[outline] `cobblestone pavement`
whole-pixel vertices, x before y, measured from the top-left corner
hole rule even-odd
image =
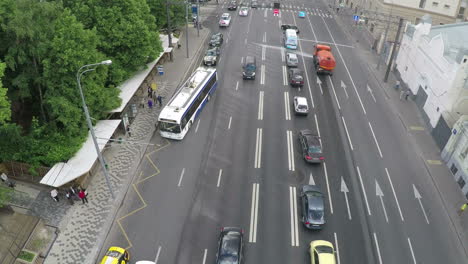
[[[135,174],[139,163],[146,150],[149,141],[155,130],[155,125],[160,108],[157,104],[150,110],[146,104],[144,108],[138,108],[138,112],[131,126],[131,137],[126,134],[124,144],[114,143],[104,152],[104,156],[109,165],[109,172],[111,179],[111,185],[117,199],[112,200],[103,175],[98,165],[88,187],[88,196],[89,204],[76,203],[59,224],[60,233],[44,263],[48,264],[95,263],[100,248],[113,221],[118,208],[122,201]],[[169,99],[184,76],[196,66],[196,61],[202,46],[209,32],[207,29],[203,29],[198,37],[195,29],[189,28],[190,44],[190,57],[186,58],[183,35],[181,41],[182,48],[174,50],[174,61],[164,63],[165,75],[155,77],[158,84],[157,93],[164,97],[163,104]],[[136,95],[131,101],[138,105],[147,90]],[[39,204],[37,210],[43,210]]]

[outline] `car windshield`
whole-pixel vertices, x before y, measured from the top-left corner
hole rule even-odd
[[[307,106],[303,105],[299,105],[298,108],[298,109],[303,110],[307,110]]]
[[[160,131],[162,131],[174,133],[181,133],[180,126],[179,124],[164,122],[159,121],[159,127]]]
[[[245,67],[246,70],[249,71],[255,71],[256,70],[256,66],[253,64],[247,64]]]
[[[207,50],[206,55],[207,56],[216,56],[216,51],[214,50]]]
[[[314,219],[322,219],[324,215],[324,210],[321,208],[310,208],[309,211],[309,215]]]
[[[117,251],[108,251],[106,255],[110,257],[116,258],[120,257],[121,253]]]
[[[227,15],[223,16],[222,15],[221,19],[226,20],[230,19],[229,18],[229,16]]]
[[[321,153],[321,148],[322,147],[318,146],[312,145],[314,146],[310,146],[308,150],[309,153]]]
[[[219,257],[221,258],[220,259],[219,264],[238,264],[238,260],[237,257],[232,256],[228,255],[223,255]]]
[[[331,247],[327,246],[317,246],[316,249],[319,253],[328,253],[333,254],[333,249]]]
[[[245,7],[244,7],[240,9],[242,10],[240,11],[247,11],[249,9]]]

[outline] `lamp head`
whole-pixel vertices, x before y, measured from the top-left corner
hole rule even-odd
[[[111,65],[112,63],[112,61],[110,60],[105,60],[103,61],[99,64],[106,65]]]

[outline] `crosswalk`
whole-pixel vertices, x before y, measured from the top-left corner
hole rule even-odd
[[[304,7],[285,4],[283,4],[280,9],[280,12],[285,13],[292,13],[298,15],[299,12],[302,11],[308,16],[317,16],[327,18],[334,18],[334,17],[329,11],[320,9],[318,8],[308,8]],[[273,13],[273,8],[270,6],[261,6],[261,5],[256,9],[258,10],[271,10]],[[222,5],[221,9],[226,9],[227,7],[227,3]],[[255,9],[251,9],[251,11],[255,10]]]

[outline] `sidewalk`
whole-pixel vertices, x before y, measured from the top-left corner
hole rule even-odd
[[[112,188],[116,198],[112,200],[100,167],[96,167],[87,190],[89,203],[84,205],[80,202],[75,203],[68,211],[59,224],[60,233],[44,263],[49,264],[57,264],[96,263],[100,249],[104,242],[106,235],[109,231],[118,210],[134,178],[141,159],[146,151],[149,142],[155,132],[155,125],[161,108],[156,103],[151,110],[146,104],[144,108],[138,108],[138,113],[131,126],[131,137],[123,135],[117,135],[127,141],[121,144],[114,143],[104,151],[104,158],[108,161]],[[209,31],[206,27],[200,31],[200,37],[197,37],[196,29],[189,27],[190,58],[186,58],[185,35],[180,36],[181,49],[174,48],[173,61],[164,63],[165,72],[163,76],[156,76],[154,81],[158,83],[157,93],[163,96],[163,105],[169,100],[183,78],[195,68]],[[130,103],[134,103],[138,106],[141,101],[146,95],[146,88],[138,91]],[[52,207],[60,207],[49,199]],[[139,144],[131,144],[135,141]],[[61,204],[68,201],[60,201]]]
[[[432,182],[438,191],[437,195],[440,197],[445,207],[444,213],[451,219],[449,224],[457,234],[459,240],[468,258],[468,213],[466,212],[460,216],[456,213],[463,203],[467,202],[463,194],[455,181],[454,177],[447,166],[441,159],[441,151],[433,139],[416,104],[411,100],[412,94],[408,100],[400,100],[400,91],[407,89],[405,84],[401,80],[401,86],[398,91],[393,87],[398,79],[398,73],[391,71],[387,83],[383,82],[387,66],[382,60],[379,70],[377,70],[378,56],[372,49],[372,41],[370,38],[370,33],[364,25],[359,31],[349,22],[352,18],[352,12],[348,9],[345,10],[341,9],[337,21],[340,26],[347,31],[348,38],[353,41],[357,55],[362,59],[370,74],[370,78],[379,84],[381,90],[385,93],[389,103],[407,130],[410,140],[417,151],[421,160],[424,164],[428,175],[428,181]]]

